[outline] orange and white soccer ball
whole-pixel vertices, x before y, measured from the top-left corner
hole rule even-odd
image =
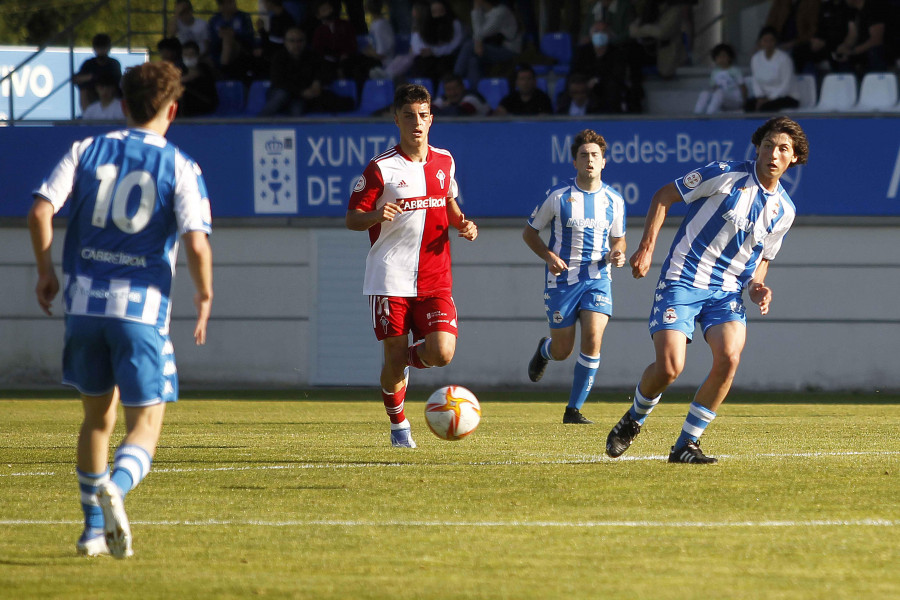
[[[481,415],[480,403],[472,392],[463,386],[447,386],[434,391],[426,402],[425,415],[427,423],[432,432],[438,437],[445,440],[458,440],[472,433],[480,423]]]

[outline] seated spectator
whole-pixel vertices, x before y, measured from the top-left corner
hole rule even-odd
[[[497,115],[515,115],[528,116],[553,113],[552,101],[548,95],[537,87],[537,80],[535,71],[530,65],[522,64],[517,68],[514,89],[501,100],[498,106],[493,113]]]
[[[93,120],[108,120],[125,121],[125,116],[118,96],[119,88],[119,84],[115,77],[109,73],[100,73],[94,82],[95,90],[98,96],[98,100],[92,103],[83,111],[82,120],[88,121]]]
[[[464,38],[463,26],[446,0],[432,0],[419,31],[412,34],[411,49],[415,57],[409,73],[415,77],[426,77],[437,83],[447,72],[452,72]]]
[[[174,7],[174,15],[170,20],[167,27],[167,36],[177,38],[183,45],[191,40],[199,46],[201,56],[207,56],[209,41],[209,35],[208,24],[205,20],[194,17],[193,6],[190,0],[176,0]]]
[[[183,70],[182,55],[182,45],[177,37],[171,37],[169,38],[164,38],[157,43],[157,50],[160,56],[160,60],[166,61],[175,64],[178,68]]]
[[[605,24],[601,22],[594,25],[590,42],[580,45],[576,50],[570,72],[584,74],[588,80],[588,86],[592,105],[598,113],[621,113],[627,106],[627,62],[623,59],[620,50],[610,46]]]
[[[83,62],[79,71],[72,78],[72,82],[78,86],[80,105],[82,112],[91,104],[98,100],[99,96],[96,90],[96,81],[102,76],[112,76],[118,89],[122,74],[121,64],[117,60],[110,57],[109,53],[111,49],[111,37],[103,32],[93,36],[92,45],[95,56]]]
[[[885,48],[885,32],[888,19],[888,8],[884,0],[846,0],[851,10],[846,39],[836,48],[833,58],[836,63],[836,70],[846,72],[855,72],[859,77],[869,72],[885,71],[887,67]]]
[[[799,101],[789,95],[794,81],[793,62],[788,54],[777,48],[777,40],[775,28],[765,26],[761,31],[758,38],[758,44],[760,48],[750,59],[751,74],[750,79],[752,91],[752,96],[745,104],[745,111],[775,112],[788,108],[795,108],[799,106]]]
[[[849,8],[845,0],[804,0],[804,5],[810,3],[815,5],[816,13],[813,22],[813,34],[806,40],[807,25],[803,24],[808,17],[797,17],[799,31],[790,49],[795,66],[795,72],[820,73],[835,69],[834,53],[847,36],[849,16]],[[789,11],[790,7],[782,6],[781,12],[776,11],[776,6],[790,4],[789,0],[777,0],[770,12],[767,24],[773,25],[780,33],[786,27],[781,24],[783,11]],[[797,12],[801,11],[798,5]],[[790,36],[789,29],[786,35]]]
[[[355,30],[349,21],[341,18],[337,15],[334,5],[328,0],[320,0],[316,13],[319,20],[319,24],[314,31],[311,41],[311,48],[323,58],[325,70],[323,76],[326,83],[338,78],[355,79],[360,83],[368,77],[368,70],[361,58],[358,48]]]
[[[442,78],[443,90],[443,95],[434,98],[432,109],[435,115],[452,116],[487,116],[490,112],[490,107],[483,97],[477,92],[466,90],[462,77],[453,73],[448,73]]]
[[[430,5],[424,0],[416,0],[412,5],[410,13],[410,20],[412,24],[412,35],[408,52],[403,54],[396,54],[384,67],[384,73],[377,72],[373,77],[393,79],[395,83],[400,83],[405,79],[405,75],[411,67],[421,47],[421,33],[425,19],[429,15]]]
[[[267,22],[260,18],[256,21],[257,32],[259,36],[262,56],[267,61],[271,59],[275,52],[283,47],[285,34],[290,27],[297,25],[293,17],[285,8],[283,0],[263,0],[267,15]]]
[[[254,37],[253,24],[249,15],[237,8],[235,0],[217,0],[219,11],[212,16],[208,22],[209,40],[209,52],[214,65],[219,71],[220,76],[225,79],[244,80],[253,65],[252,53]]]
[[[215,77],[210,65],[201,60],[199,47],[197,43],[192,40],[183,45],[182,50],[183,75],[182,80],[184,91],[179,103],[178,115],[184,117],[194,117],[212,114],[218,106],[218,95],[215,83]]]
[[[566,89],[561,92],[557,97],[557,106],[556,113],[560,115],[575,116],[584,116],[590,114],[594,114],[599,112],[589,93],[588,80],[584,74],[580,73],[570,73],[566,81]]]
[[[371,19],[368,36],[368,43],[362,52],[371,62],[369,73],[370,78],[387,78],[385,67],[394,59],[396,38],[390,22],[383,13],[383,0],[367,0],[366,7]]]
[[[509,7],[498,0],[474,0],[474,7],[471,13],[472,39],[462,45],[454,69],[455,73],[468,79],[471,85],[476,85],[488,68],[513,62],[521,50],[522,38],[516,17]]]
[[[735,55],[734,49],[728,44],[720,43],[711,50],[711,57],[715,65],[710,74],[709,87],[700,93],[694,110],[694,114],[714,114],[722,110],[734,110],[742,108],[747,99],[747,90],[741,69],[734,65]]]
[[[644,7],[636,20],[629,26],[629,33],[633,39],[640,40],[651,55],[655,57],[655,62],[659,76],[665,78],[670,78],[674,76],[677,68],[685,62],[687,52],[682,41],[682,30],[684,14],[684,6],[679,0],[646,0]]]
[[[266,103],[259,116],[273,116],[283,114],[298,116],[311,112],[339,112],[353,110],[353,99],[341,97],[328,90],[323,83],[324,61],[316,52],[307,46],[306,34],[297,26],[286,31],[284,48],[274,55],[271,67],[271,85]]]
[[[614,53],[622,57],[626,65],[625,81],[626,85],[626,113],[641,113],[644,96],[643,83],[644,51],[640,43],[631,37],[629,29],[630,25],[637,17],[637,12],[631,0],[598,0],[593,9],[594,22],[582,43],[590,41],[590,35],[597,31],[604,31],[608,36],[608,44]],[[605,24],[605,28],[597,27],[598,22]]]

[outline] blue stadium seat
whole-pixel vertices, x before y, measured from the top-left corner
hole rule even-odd
[[[358,105],[357,91],[357,85],[355,81],[351,79],[337,79],[331,84],[331,89],[336,95],[353,99],[354,108]]]
[[[395,55],[400,55],[407,54],[410,49],[411,35],[407,34],[395,34]]]
[[[358,107],[356,114],[364,116],[372,115],[375,112],[391,105],[393,101],[394,87],[393,82],[388,79],[369,79],[364,83]]]
[[[509,82],[504,78],[484,78],[478,81],[477,90],[485,99],[492,110],[497,108],[500,102],[509,92]]]
[[[253,81],[248,91],[246,106],[243,113],[247,116],[257,116],[261,111],[265,105],[267,98],[268,91],[271,85],[270,80],[258,80]]]
[[[443,81],[439,81],[438,85],[437,94],[438,97],[442,97],[444,94],[444,85]],[[464,89],[467,91],[470,91],[469,80],[464,78],[463,81]]]
[[[243,85],[240,81],[232,80],[225,80],[221,81],[217,81],[216,85],[219,101],[216,111],[214,112],[214,116],[235,116],[241,114],[244,108],[244,89]]]
[[[424,86],[429,92],[434,97],[434,88],[432,80],[430,78],[422,77],[418,78],[410,78],[408,81],[409,84],[416,84]]]
[[[573,55],[573,48],[571,35],[566,32],[553,32],[546,33],[541,37],[540,48],[540,52],[556,61],[552,68],[553,72],[562,75],[568,74]]]

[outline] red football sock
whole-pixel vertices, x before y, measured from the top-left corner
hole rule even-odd
[[[393,393],[389,393],[382,389],[382,397],[386,412],[392,424],[397,424],[401,423],[406,419],[404,411],[404,406],[405,396],[407,388],[406,386]]]
[[[424,343],[420,341],[408,348],[408,360],[407,364],[412,367],[419,369],[426,369],[432,366],[424,362],[419,355],[418,348]]]

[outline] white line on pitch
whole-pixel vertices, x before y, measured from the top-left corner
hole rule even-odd
[[[668,456],[625,456],[614,460],[601,454],[568,459],[533,461],[522,460],[438,463],[403,463],[399,462],[383,463],[374,462],[360,463],[305,463],[278,465],[231,466],[200,468],[191,467],[157,468],[153,469],[153,473],[232,472],[266,470],[383,468],[412,467],[508,466],[573,465],[638,461],[666,461]],[[811,458],[861,456],[900,456],[900,451],[862,451],[832,452],[817,451],[794,453],[761,453],[753,455],[738,455],[718,454],[719,459],[740,460],[760,458]],[[0,477],[55,476],[58,472],[34,472],[0,473]]]
[[[881,519],[856,519],[852,520],[808,520],[804,521],[784,520],[702,522],[698,521],[493,521],[439,521],[399,520],[379,521],[357,520],[298,520],[276,521],[244,520],[154,521],[131,521],[132,525],[149,526],[231,527],[236,526],[273,527],[298,527],[321,526],[346,527],[453,527],[512,528],[778,528],[805,527],[893,527],[900,526],[900,521]],[[13,526],[46,525],[81,525],[82,521],[70,520],[0,520],[0,525]]]

